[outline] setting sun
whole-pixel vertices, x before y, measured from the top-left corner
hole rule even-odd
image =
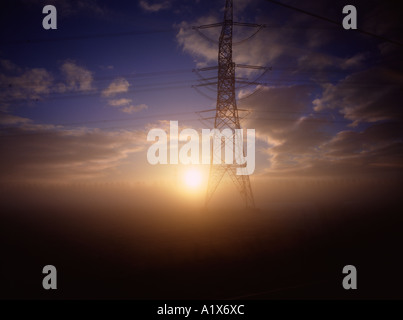
[[[200,186],[202,181],[202,175],[200,171],[195,169],[189,169],[189,170],[185,172],[184,179],[185,185],[191,188],[196,188]]]

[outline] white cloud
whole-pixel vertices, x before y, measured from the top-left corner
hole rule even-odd
[[[0,92],[0,111],[7,111],[10,106],[14,105],[17,100],[40,100],[52,93],[64,93],[74,91],[88,91],[93,89],[93,79],[92,72],[85,68],[77,65],[74,61],[67,60],[61,65],[60,70],[64,80],[63,82],[55,83],[53,74],[43,68],[22,68],[7,60],[0,60],[0,83],[7,88]]]
[[[140,0],[139,2],[139,6],[145,11],[150,12],[156,12],[167,9],[171,7],[171,5],[170,1],[165,1],[161,2],[151,3],[148,1],[144,0]]]
[[[72,91],[88,91],[93,89],[92,86],[93,79],[92,72],[85,68],[77,65],[74,61],[67,61],[63,63],[60,69],[65,78],[66,83],[59,84],[59,92]]]
[[[122,78],[117,78],[104,90],[102,92],[102,96],[107,97],[111,97],[119,93],[123,93],[127,92],[130,85],[128,81],[126,79]]]
[[[308,27],[315,24],[310,20],[306,21],[300,21],[299,16],[292,16],[289,20],[280,22],[275,19],[273,23],[281,26],[263,28],[256,36],[247,39],[256,31],[250,28],[233,28],[233,62],[241,64],[272,66],[274,70],[286,63],[288,69],[296,73],[302,70],[317,69],[322,70],[327,67],[344,70],[361,65],[366,56],[360,52],[346,58],[341,58],[322,49],[327,42],[333,40],[334,34],[326,30],[312,29]],[[199,30],[212,42],[206,39],[191,27],[220,22],[222,21],[222,12],[201,17],[195,21],[183,21],[176,26],[178,30],[176,38],[183,51],[194,57],[197,67],[217,64],[218,48],[218,41],[221,29],[220,27]],[[273,17],[266,13],[260,13],[255,20],[249,22],[264,23],[273,21]],[[237,69],[237,74],[242,76],[246,75],[251,76],[252,72],[250,69]],[[295,28],[295,25],[303,23],[305,27]],[[250,5],[252,1],[243,1],[243,5]],[[249,40],[243,42],[244,38]]]
[[[119,99],[113,99],[108,101],[109,105],[114,107],[118,107],[125,106],[131,103],[133,101],[130,99],[123,98]]]
[[[144,149],[147,143],[146,132],[141,130],[137,131],[120,130],[116,131],[103,131],[99,129],[91,129],[85,128],[69,129],[61,127],[35,125],[31,126],[22,125],[18,127],[0,129],[0,148],[3,152],[0,158],[0,170],[3,179],[15,181],[22,180],[52,180],[57,181],[61,179],[68,181],[79,179],[102,177],[119,167],[131,153],[139,152]]]
[[[0,91],[0,100],[1,108],[4,112],[7,108],[7,107],[17,100],[41,99],[43,95],[45,95],[51,92],[51,87],[53,83],[53,77],[46,69],[40,68],[34,68],[32,69],[28,69],[19,75],[11,76],[0,72],[0,83],[8,89]]]
[[[121,111],[129,114],[138,112],[149,108],[146,104],[132,105],[133,100],[126,98],[117,98],[115,99],[109,99],[108,104],[113,107],[117,107]],[[126,93],[128,90],[130,85],[128,81],[124,78],[115,79],[102,93],[102,96],[111,98],[118,94]]]
[[[184,21],[177,26],[179,29],[176,38],[179,44],[183,49],[183,51],[189,54],[197,59],[196,62],[201,63],[212,62],[217,60],[217,44],[212,43],[204,39],[194,30],[192,30],[191,26],[197,26],[206,24],[217,23],[218,16],[210,15],[199,19],[194,23],[189,23]],[[207,29],[207,32],[203,30],[209,38],[214,38],[218,39],[218,35],[217,30],[211,30]],[[217,29],[216,27],[211,29]]]
[[[15,125],[26,124],[30,122],[31,122],[31,120],[27,118],[21,117],[6,113],[2,112],[0,112],[0,125]]]
[[[141,111],[149,108],[148,107],[146,104],[141,104],[139,105],[134,105],[122,108],[122,112],[129,113],[129,114]]]

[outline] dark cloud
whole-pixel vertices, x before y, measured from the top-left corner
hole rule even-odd
[[[275,161],[265,171],[271,175],[281,175],[285,173],[296,176],[349,177],[394,177],[401,176],[401,170],[403,166],[403,131],[399,123],[381,123],[372,125],[363,131],[341,131],[331,137],[321,134],[315,138],[315,132],[307,130],[301,127],[300,136],[296,137],[291,135],[281,144],[266,151],[273,156]]]
[[[329,121],[316,114],[312,109],[312,103],[311,105],[313,86],[292,86],[290,87],[278,87],[266,88],[261,92],[250,97],[240,104],[240,108],[250,108],[253,112],[251,117],[247,122],[245,126],[248,128],[254,128],[259,139],[265,141],[268,146],[264,151],[270,163],[268,167],[271,171],[282,172],[301,167],[301,163],[308,159],[319,156],[319,146],[328,140],[331,136],[326,130]]]
[[[276,140],[279,139],[284,139],[287,134],[292,131],[304,121],[303,116],[307,116],[313,112],[311,103],[313,87],[304,85],[297,85],[285,87],[265,87],[259,92],[240,102],[238,107],[252,110],[252,119],[246,124],[250,128],[256,128],[258,136],[262,134]]]
[[[325,85],[322,97],[317,99],[313,102],[317,111],[323,110],[327,108],[333,109],[337,109],[348,119],[356,122],[374,122],[382,120],[403,119],[403,114],[401,106],[403,101],[402,97],[403,87],[403,74],[395,70],[381,67],[374,67],[348,76],[337,84],[330,84]]]
[[[400,123],[378,123],[380,124],[375,124],[360,132],[352,131],[341,131],[323,147],[324,154],[338,158],[346,158],[375,159],[377,155],[381,155],[384,151],[393,149],[397,146],[402,145],[403,141],[403,131]],[[397,153],[395,160],[401,158],[402,154]]]
[[[252,96],[239,105],[243,108],[251,108],[254,112],[246,124],[246,128],[255,128],[259,139],[266,142],[268,146],[264,149],[267,159],[264,171],[271,175],[280,175],[345,176],[369,175],[401,171],[403,160],[403,130],[400,122],[379,122],[380,119],[372,119],[376,122],[363,129],[331,129],[337,125],[330,118],[321,112],[314,111],[312,107],[313,86],[293,86],[291,87],[278,87],[266,88],[261,92]],[[365,111],[370,110],[378,115],[385,115],[385,119],[393,119],[398,120],[398,105],[396,101],[398,93],[389,99],[390,105],[384,109],[380,108],[388,102],[385,92],[371,92],[361,91],[357,96],[357,101],[365,101],[374,102],[374,106]],[[357,87],[350,88],[350,93],[356,93]],[[335,96],[328,100],[334,102],[336,107],[340,105],[335,102]],[[349,110],[352,115],[355,110],[352,106]],[[378,100],[374,99],[375,95],[380,95]],[[358,104],[351,102],[353,107]]]

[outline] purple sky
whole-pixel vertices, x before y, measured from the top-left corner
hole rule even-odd
[[[98,1],[94,0],[56,1],[18,0],[1,3],[8,8],[1,11],[0,82],[0,137],[2,181],[51,181],[158,180],[173,175],[165,168],[151,167],[146,160],[146,134],[150,128],[165,125],[165,121],[178,120],[182,127],[204,128],[194,112],[215,107],[215,88],[201,89],[211,100],[191,88],[200,79],[191,69],[216,65],[217,45],[202,38],[191,26],[222,21],[224,1]],[[266,1],[234,0],[236,21],[266,24],[266,28],[248,41],[234,47],[234,61],[239,64],[270,66],[272,70],[263,76],[257,93],[238,102],[238,106],[253,111],[244,122],[244,127],[257,129],[257,163],[255,177],[400,176],[403,157],[401,96],[403,82],[401,56],[402,47],[374,37],[341,28],[343,1],[282,1],[288,4],[339,22],[339,26]],[[347,3],[357,6],[359,28],[396,41],[401,41],[402,32],[397,15],[399,11],[390,4],[378,1],[355,1]],[[58,30],[42,29],[42,6],[54,3],[58,11]],[[248,37],[254,30],[236,28],[234,42]],[[254,80],[259,74],[239,69],[236,75]],[[240,98],[257,89],[255,85],[237,90]],[[219,28],[204,30],[207,36],[217,40]],[[211,72],[203,75],[210,78],[216,74]]]

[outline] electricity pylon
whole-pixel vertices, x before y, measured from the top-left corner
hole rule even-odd
[[[212,147],[209,177],[208,185],[206,194],[205,205],[207,206],[221,181],[226,174],[228,174],[238,189],[246,207],[255,208],[255,203],[249,177],[248,175],[238,175],[236,169],[245,170],[245,165],[239,165],[240,161],[235,161],[245,155],[243,147],[243,139],[239,137],[235,137],[236,133],[235,129],[241,129],[240,122],[239,111],[245,111],[237,109],[236,96],[236,86],[235,69],[237,65],[233,61],[232,55],[233,39],[233,26],[236,25],[248,27],[256,27],[260,28],[252,36],[256,34],[264,25],[233,22],[233,0],[226,0],[224,19],[222,23],[193,27],[198,31],[202,29],[221,26],[221,33],[219,38],[218,61],[218,67],[212,67],[196,70],[201,71],[211,70],[217,68],[218,72],[217,83],[207,82],[197,86],[213,85],[217,84],[217,101],[214,120],[214,129],[222,130],[229,128],[233,133],[232,137],[224,136],[224,140],[229,139],[233,142],[232,147],[235,151],[234,158],[234,164],[227,164],[221,155],[225,147],[225,143],[218,143],[219,148],[214,149],[214,142]],[[222,136],[214,130],[213,137],[213,142],[217,139],[221,142]],[[263,67],[254,66],[238,65],[240,67],[250,67],[256,69],[268,69]],[[235,146],[236,142],[241,145]]]

